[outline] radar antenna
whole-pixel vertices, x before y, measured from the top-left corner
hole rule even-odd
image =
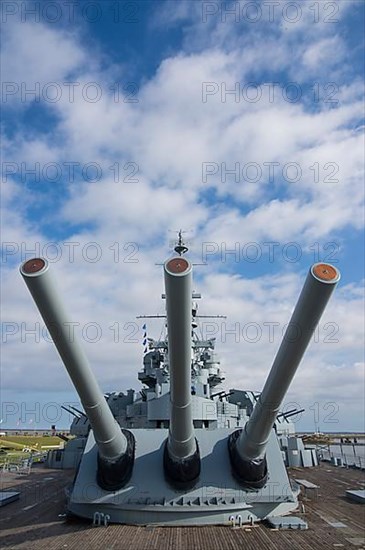
[[[175,252],[181,256],[187,252],[188,251],[188,247],[184,244],[182,236],[182,230],[180,229],[178,233],[178,242],[176,246],[174,248]]]

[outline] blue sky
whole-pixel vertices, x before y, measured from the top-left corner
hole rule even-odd
[[[163,312],[161,271],[154,265],[169,256],[173,229],[186,229],[193,261],[209,263],[195,269],[195,288],[204,295],[200,312],[227,314],[226,325],[216,324],[217,347],[226,376],[225,386],[261,390],[309,266],[316,261],[331,261],[342,271],[341,281],[286,398],[306,409],[297,429],[315,429],[313,409],[318,408],[320,429],[331,431],[364,429],[363,281],[364,277],[364,119],[363,94],[364,2],[348,0],[328,2],[218,2],[187,1],[77,2],[73,6],[60,2],[2,2],[2,87],[3,112],[2,133],[2,346],[1,387],[3,427],[48,427],[51,419],[65,427],[70,419],[61,414],[60,404],[78,400],[54,349],[43,333],[43,324],[18,272],[18,265],[34,251],[47,257],[95,372],[104,391],[139,389],[136,375],[142,362],[141,332],[135,315]],[[335,424],[325,421],[329,402],[336,404]],[[157,338],[162,327],[152,321],[147,330]],[[261,336],[255,342],[249,327],[258,327]],[[136,342],[129,341],[129,328],[136,329]],[[272,339],[267,327],[279,323]],[[49,403],[56,403],[54,412],[47,413]],[[226,332],[238,326],[236,336]]]

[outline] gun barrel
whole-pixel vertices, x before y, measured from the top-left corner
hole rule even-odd
[[[300,410],[295,410],[284,413],[283,414],[282,416],[286,419],[287,419],[293,416],[303,413],[306,410],[304,409],[298,409]]]
[[[266,382],[262,392],[255,405],[253,412],[236,442],[237,450],[242,460],[251,461],[263,458],[271,430],[273,426],[281,404],[323,312],[334,289],[340,278],[340,272],[330,264],[317,263],[310,268],[307,278]]]
[[[170,480],[177,483],[188,482],[195,482],[200,472],[200,460],[198,448],[194,433],[191,397],[192,328],[192,267],[189,261],[181,257],[177,257],[164,262],[164,272],[166,295],[168,343],[168,354],[170,373],[170,418],[169,435],[165,449],[164,462],[165,472]]]
[[[192,293],[192,265],[184,258],[179,257],[168,260],[164,266],[166,294],[168,349],[168,353],[170,373],[170,393],[171,407],[169,441],[168,445],[170,454],[179,459],[183,459],[195,453],[195,443],[192,414],[191,397],[191,337],[192,327],[191,323],[192,309],[191,297]]]
[[[71,324],[58,295],[55,285],[50,274],[48,261],[40,257],[24,262],[20,268],[21,274],[37,306],[79,396],[91,424],[101,457],[108,461],[113,462],[119,460],[127,450],[128,444],[105,399],[90,368],[85,354],[78,342],[70,333]]]
[[[73,411],[62,405],[61,404],[61,408],[67,412],[67,413],[72,415],[78,419],[82,418],[81,417]]]
[[[86,417],[86,414],[75,407],[74,407],[70,405],[70,408],[77,412],[80,416],[82,416]]]

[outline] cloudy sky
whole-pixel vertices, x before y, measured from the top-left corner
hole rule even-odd
[[[142,323],[136,315],[164,313],[161,263],[169,256],[176,229],[185,229],[190,253],[195,266],[194,288],[203,295],[199,313],[224,315],[228,318],[203,322],[203,334],[217,337],[217,348],[226,377],[223,387],[261,390],[311,263],[328,260],[341,270],[341,279],[288,393],[284,407],[293,408],[293,403],[307,410],[297,421],[297,430],[364,430],[363,280],[364,276],[363,136],[364,128],[363,85],[364,3],[360,1],[304,2],[137,1],[45,2],[2,2],[2,99],[4,106],[2,130],[2,288],[1,427],[66,427],[70,420],[59,406],[79,401],[17,269],[21,262],[37,254],[47,258],[72,321],[103,391],[140,389],[136,376],[142,362]],[[148,322],[148,334],[157,338],[163,328],[157,320]]]

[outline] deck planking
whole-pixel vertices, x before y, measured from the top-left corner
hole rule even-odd
[[[309,495],[300,495],[306,513],[295,513],[310,525],[307,531],[282,531],[272,530],[262,524],[233,528],[229,526],[184,527],[167,527],[116,525],[96,528],[89,522],[65,518],[65,489],[73,477],[73,471],[51,470],[35,466],[28,475],[22,476],[12,473],[1,473],[1,490],[21,491],[20,499],[3,507],[0,513],[0,548],[42,550],[56,549],[79,550],[83,548],[93,549],[144,550],[206,550],[276,549],[285,550],[342,548],[348,550],[365,550],[365,506],[345,498],[345,489],[362,489],[365,485],[365,473],[359,470],[341,468],[322,463],[319,467],[306,469],[294,468],[289,470],[291,478],[300,477],[319,486],[317,499],[311,499]]]

